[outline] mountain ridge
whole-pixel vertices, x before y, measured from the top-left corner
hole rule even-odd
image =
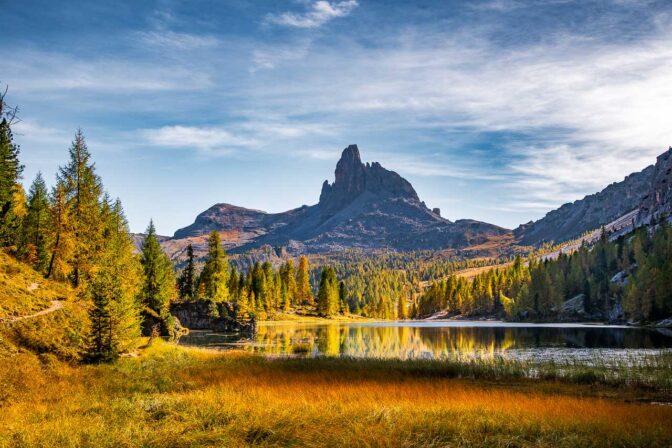
[[[667,151],[657,157],[656,163],[625,177],[623,181],[613,183],[600,191],[573,202],[565,204],[558,208],[549,212],[541,219],[521,225],[512,231],[521,244],[539,245],[544,242],[558,243],[575,238],[588,231],[594,230],[632,212],[637,211],[633,225],[637,227],[649,224],[653,218],[658,218],[663,215],[669,216],[672,211],[672,146]]]
[[[303,206],[280,213],[268,213],[224,203],[216,204],[198,215],[194,223],[175,232],[173,240],[200,237],[214,230],[230,234],[223,240],[230,250],[243,251],[266,245],[287,246],[299,252],[318,252],[352,248],[383,248],[406,250],[458,248],[485,242],[492,237],[510,234],[510,230],[494,225],[473,220],[460,220],[452,222],[440,216],[438,209],[430,210],[420,198],[411,183],[395,172],[385,169],[379,162],[363,163],[357,145],[350,145],[343,150],[334,173],[334,183],[324,180],[318,204]]]

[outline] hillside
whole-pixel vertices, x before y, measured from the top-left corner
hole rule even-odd
[[[524,224],[514,230],[514,234],[522,244],[539,244],[543,242],[561,242],[575,238],[587,231],[596,229],[638,208],[642,200],[649,190],[654,170],[652,165],[640,172],[629,175],[621,182],[611,184],[602,191],[585,197],[572,203],[568,203],[555,210],[548,212],[545,217],[537,221]]]
[[[549,212],[545,217],[537,221],[524,224],[514,230],[514,234],[521,244],[536,245],[545,242],[553,242],[557,243],[573,239],[588,231],[594,230],[617,220],[625,215],[637,210],[636,225],[649,224],[652,217],[667,216],[672,212],[672,156],[672,147],[657,158],[656,163],[639,172],[631,174],[620,182],[611,184],[603,190]]]
[[[52,353],[63,359],[78,359],[86,341],[86,334],[88,327],[87,309],[83,302],[77,301],[74,291],[67,285],[45,279],[30,267],[0,251],[0,358],[17,356],[19,349],[27,349],[36,353]]]

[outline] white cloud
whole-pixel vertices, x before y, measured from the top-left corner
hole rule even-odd
[[[99,59],[82,58],[62,53],[36,51],[21,49],[19,57],[7,57],[3,67],[3,80],[19,93],[28,92],[51,92],[56,93],[75,90],[119,93],[132,92],[193,91],[213,86],[211,75],[190,67],[166,61],[160,64],[154,62],[115,58]]]
[[[352,42],[339,44],[337,48],[313,45],[306,57],[292,62],[291,67],[278,67],[271,76],[285,79],[284,83],[269,83],[252,94],[252,101],[267,109],[294,115],[327,116],[342,129],[373,133],[393,132],[415,129],[420,132],[463,130],[470,133],[495,132],[524,134],[522,142],[502,143],[500,154],[492,156],[508,162],[498,169],[506,177],[501,186],[520,196],[520,205],[528,198],[530,205],[551,204],[558,205],[596,191],[651,163],[672,141],[672,35],[667,27],[660,26],[638,40],[607,42],[597,37],[565,34],[550,35],[543,40],[504,49],[489,39],[487,32],[423,32],[407,29],[400,33],[395,44],[370,49]],[[451,167],[428,164],[400,164],[400,170],[416,174],[440,176],[450,172]],[[487,168],[476,167],[476,172],[488,177]]]
[[[265,22],[277,25],[299,28],[317,28],[334,19],[347,16],[358,6],[357,0],[345,0],[337,2],[331,2],[324,0],[318,0],[311,4],[309,11],[301,14],[287,12],[279,14],[270,14],[266,16]]]
[[[333,132],[328,126],[317,124],[284,122],[276,120],[268,120],[251,119],[240,123],[208,127],[178,125],[138,131],[142,138],[152,146],[168,148],[192,149],[217,155],[231,154],[240,149],[263,152],[277,150],[278,142],[289,142],[309,136],[320,135],[329,135]]]
[[[208,152],[227,153],[233,152],[233,150],[242,147],[247,147],[257,144],[255,140],[242,136],[235,135],[229,131],[219,128],[196,127],[180,126],[168,126],[155,129],[146,129],[140,132],[149,144],[160,147],[194,149]]]
[[[198,35],[185,33],[181,33],[166,30],[141,32],[135,34],[145,45],[164,50],[189,50],[214,48],[219,45],[219,41],[215,36],[207,35]]]

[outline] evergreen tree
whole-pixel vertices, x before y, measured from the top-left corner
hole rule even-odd
[[[401,320],[405,320],[409,318],[408,311],[406,297],[403,295],[399,297],[398,302],[397,318]]]
[[[24,167],[20,163],[19,158],[20,148],[14,143],[11,127],[11,123],[13,116],[12,111],[7,106],[4,99],[4,93],[0,97],[0,246],[8,247],[15,246],[20,234],[20,226],[24,210],[25,198],[22,202],[23,189],[20,184],[21,177]]]
[[[117,358],[119,354],[131,348],[140,333],[140,306],[136,299],[141,283],[141,269],[134,252],[133,243],[128,230],[128,226],[119,199],[111,205],[105,197],[102,208],[103,230],[106,246],[101,255],[101,260],[87,290],[91,298],[93,306],[90,311],[91,329],[87,357],[90,361],[101,362],[111,361]]]
[[[34,268],[40,272],[45,272],[49,262],[47,246],[47,238],[50,221],[49,216],[49,199],[46,185],[42,177],[41,173],[38,173],[30,188],[28,198],[28,210],[23,227],[24,256],[28,262],[32,264]]]
[[[331,267],[327,267],[322,270],[317,300],[317,306],[319,314],[324,317],[331,317],[338,314],[340,308],[339,303],[339,290],[337,276],[335,270]]]
[[[189,300],[193,299],[196,292],[196,284],[195,259],[193,247],[190,243],[187,248],[187,264],[183,270],[178,280],[179,295],[182,300]]]
[[[347,295],[346,286],[344,281],[340,281],[339,284],[339,300],[340,312],[343,314],[349,314],[350,311],[347,299]]]
[[[142,304],[160,315],[166,311],[175,294],[175,278],[172,263],[169,258],[163,251],[157,238],[154,225],[151,220],[146,232],[146,237],[142,248],[142,252],[140,261],[142,265],[144,274],[142,288],[140,294]]]
[[[226,253],[221,245],[219,233],[215,231],[210,233],[208,240],[208,253],[205,264],[200,276],[199,283],[203,285],[205,297],[218,302],[227,300],[229,296],[228,291],[228,285],[229,265]]]

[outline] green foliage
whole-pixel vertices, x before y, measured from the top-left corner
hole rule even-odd
[[[39,171],[30,188],[28,196],[28,210],[22,228],[23,232],[21,256],[39,272],[46,272],[49,260],[47,244],[48,232],[50,222],[49,215],[50,204],[46,184],[40,172]]]
[[[455,276],[450,276],[446,279],[432,284],[422,297],[417,309],[417,315],[422,316],[429,315],[441,311],[446,311],[451,314],[472,315],[504,314],[504,309],[502,297],[516,297],[520,292],[522,287],[529,282],[529,270],[525,267],[521,258],[517,257],[509,267],[489,270],[476,275],[473,280]]]
[[[317,308],[320,315],[324,317],[331,317],[339,313],[340,308],[339,291],[339,286],[335,270],[331,267],[325,267],[322,271],[318,294],[317,297]]]
[[[139,334],[140,325],[138,295],[142,274],[120,201],[112,201],[105,195],[82,133],[78,131],[70,148],[68,163],[59,169],[57,182],[50,196],[40,173],[32,183],[27,201],[18,181],[22,168],[18,161],[18,148],[13,143],[7,119],[0,122],[0,218],[0,236],[5,247],[35,268],[32,282],[25,283],[25,269],[8,264],[7,278],[0,278],[1,295],[0,313],[19,314],[14,334],[22,346],[40,350],[58,351],[62,356],[72,358],[84,347],[89,360],[104,361],[115,359],[119,353],[128,350]],[[63,331],[50,333],[54,343],[50,344],[17,329],[33,327],[32,320],[54,321],[53,315],[77,316],[76,331],[64,324]],[[45,291],[55,291],[53,280],[67,282],[75,289],[71,295],[67,286],[62,285],[64,293],[57,296],[42,293],[43,283],[50,285]],[[60,302],[50,302],[76,294],[82,300],[79,309]],[[73,310],[88,309],[88,319]],[[34,330],[32,335],[49,334]],[[172,275],[172,265],[167,261],[168,270]]]
[[[179,296],[181,300],[189,300],[193,299],[196,293],[196,284],[197,280],[195,268],[195,259],[193,247],[190,243],[187,248],[187,265],[182,271],[177,281]]]
[[[102,186],[101,180],[97,174],[85,141],[82,131],[78,130],[69,151],[70,160],[66,165],[60,168],[57,178],[58,188],[62,188],[70,217],[69,226],[62,231],[70,234],[73,242],[73,255],[72,253],[70,280],[75,287],[88,280],[95,270],[96,263],[103,245],[102,236],[101,204]]]
[[[169,258],[162,250],[156,235],[156,231],[153,222],[150,221],[143,246],[140,261],[142,265],[144,273],[144,278],[140,294],[141,303],[152,310],[159,315],[167,309],[170,302],[175,296],[175,277],[172,264]]]
[[[138,261],[133,252],[133,245],[129,235],[127,224],[119,199],[112,206],[105,198],[102,213],[105,229],[103,235],[107,244],[107,248],[87,290],[93,305],[90,311],[91,331],[87,354],[87,360],[97,362],[110,361],[116,359],[120,353],[129,350],[140,333],[140,306],[136,299],[141,280],[141,271]]]
[[[653,228],[642,228],[627,236],[610,242],[606,234],[591,247],[583,246],[570,255],[562,254],[555,260],[538,261],[532,258],[526,267],[519,258],[509,268],[492,270],[479,274],[471,281],[462,278],[450,277],[444,281],[436,282],[422,295],[417,313],[420,317],[440,311],[466,315],[497,314],[511,318],[530,318],[538,320],[554,320],[560,317],[561,306],[566,300],[582,297],[585,314],[589,319],[606,320],[615,305],[622,304],[628,319],[638,322],[651,322],[669,317],[672,313],[672,226],[665,222]]]
[[[221,244],[219,233],[214,231],[209,235],[208,242],[208,253],[203,270],[200,275],[199,283],[203,290],[205,297],[217,302],[226,301],[229,297],[228,285],[229,267],[228,258]]]
[[[25,196],[19,182],[24,168],[20,163],[19,158],[20,148],[14,143],[11,127],[11,116],[7,115],[9,111],[4,101],[4,95],[0,95],[0,247],[10,247],[16,250],[16,244],[20,235],[22,219],[25,215]]]
[[[636,269],[631,276],[625,292],[624,309],[631,316],[633,320],[647,322],[672,317],[672,226],[666,222],[659,225],[657,231],[652,235],[642,231],[637,232],[632,238],[628,250],[624,250],[622,263],[630,266],[635,265]]]

